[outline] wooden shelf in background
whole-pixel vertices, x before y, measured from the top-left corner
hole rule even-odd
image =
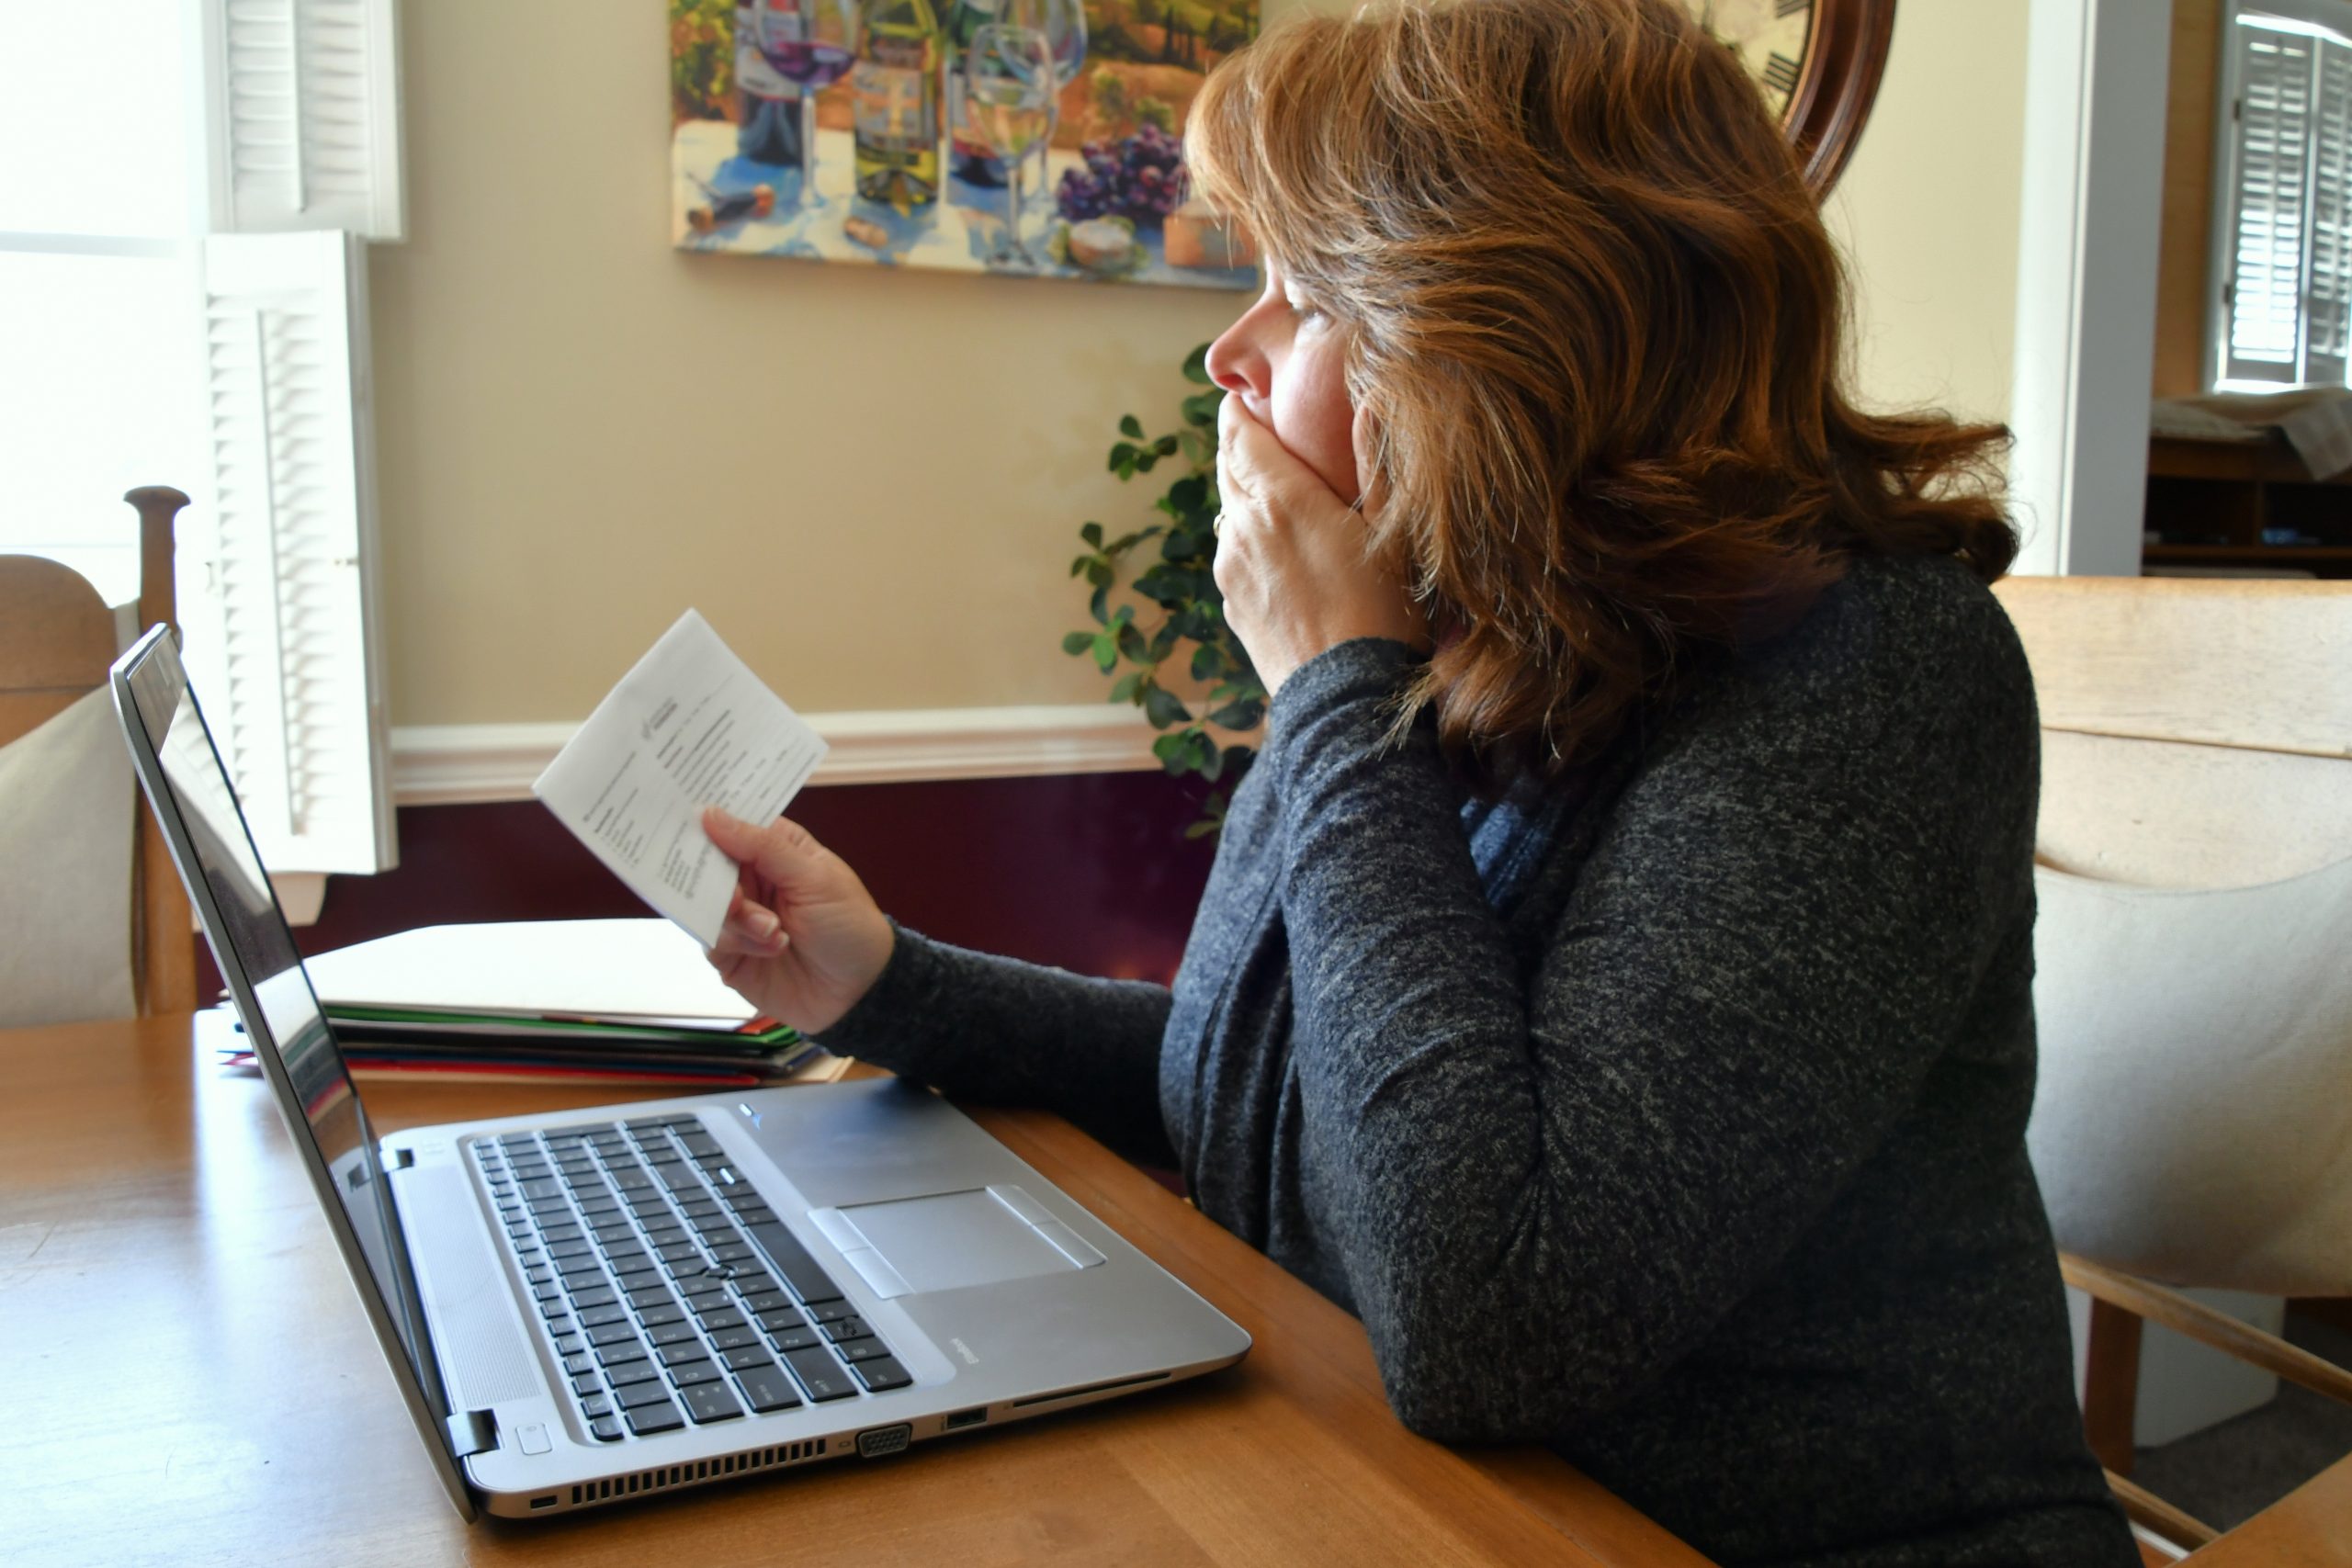
[[[2144,546],[2143,559],[2152,564],[2232,564],[2300,566],[2352,563],[2352,547],[2328,546],[2264,546],[2167,544]]]

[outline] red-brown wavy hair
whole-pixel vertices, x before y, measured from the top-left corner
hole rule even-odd
[[[1283,24],[1217,67],[1191,108],[1186,153],[1196,191],[1252,231],[1274,265],[1348,331],[1350,394],[1371,417],[1374,545],[1397,559],[1442,631],[1438,649],[1407,697],[1407,716],[1430,706],[1447,753],[1488,784],[1531,771],[1554,777],[1590,759],[1714,653],[1787,627],[1858,553],[1955,555],[1990,582],[2016,555],[1996,473],[2006,431],[1931,413],[1868,414],[1844,392],[1845,276],[1798,163],[1736,58],[1670,0],[1384,0],[1344,19],[1318,15]]]

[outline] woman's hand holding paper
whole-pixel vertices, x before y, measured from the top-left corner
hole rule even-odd
[[[708,957],[725,981],[763,1012],[808,1035],[818,1035],[842,1018],[872,987],[890,960],[896,940],[894,930],[855,873],[798,825],[782,818],[763,829],[715,809],[705,812],[703,825],[714,843],[739,865],[739,879],[718,942]]]

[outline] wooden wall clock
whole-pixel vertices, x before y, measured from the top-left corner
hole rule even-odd
[[[1807,179],[1817,191],[1826,192],[1841,173],[1873,105],[1889,51],[1896,0],[1681,0],[1688,9],[1735,53],[1761,88],[1804,164]]]

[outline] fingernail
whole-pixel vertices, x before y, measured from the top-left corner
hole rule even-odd
[[[753,910],[747,919],[746,923],[752,936],[763,942],[770,941],[779,933],[780,923],[775,915],[763,909]]]

